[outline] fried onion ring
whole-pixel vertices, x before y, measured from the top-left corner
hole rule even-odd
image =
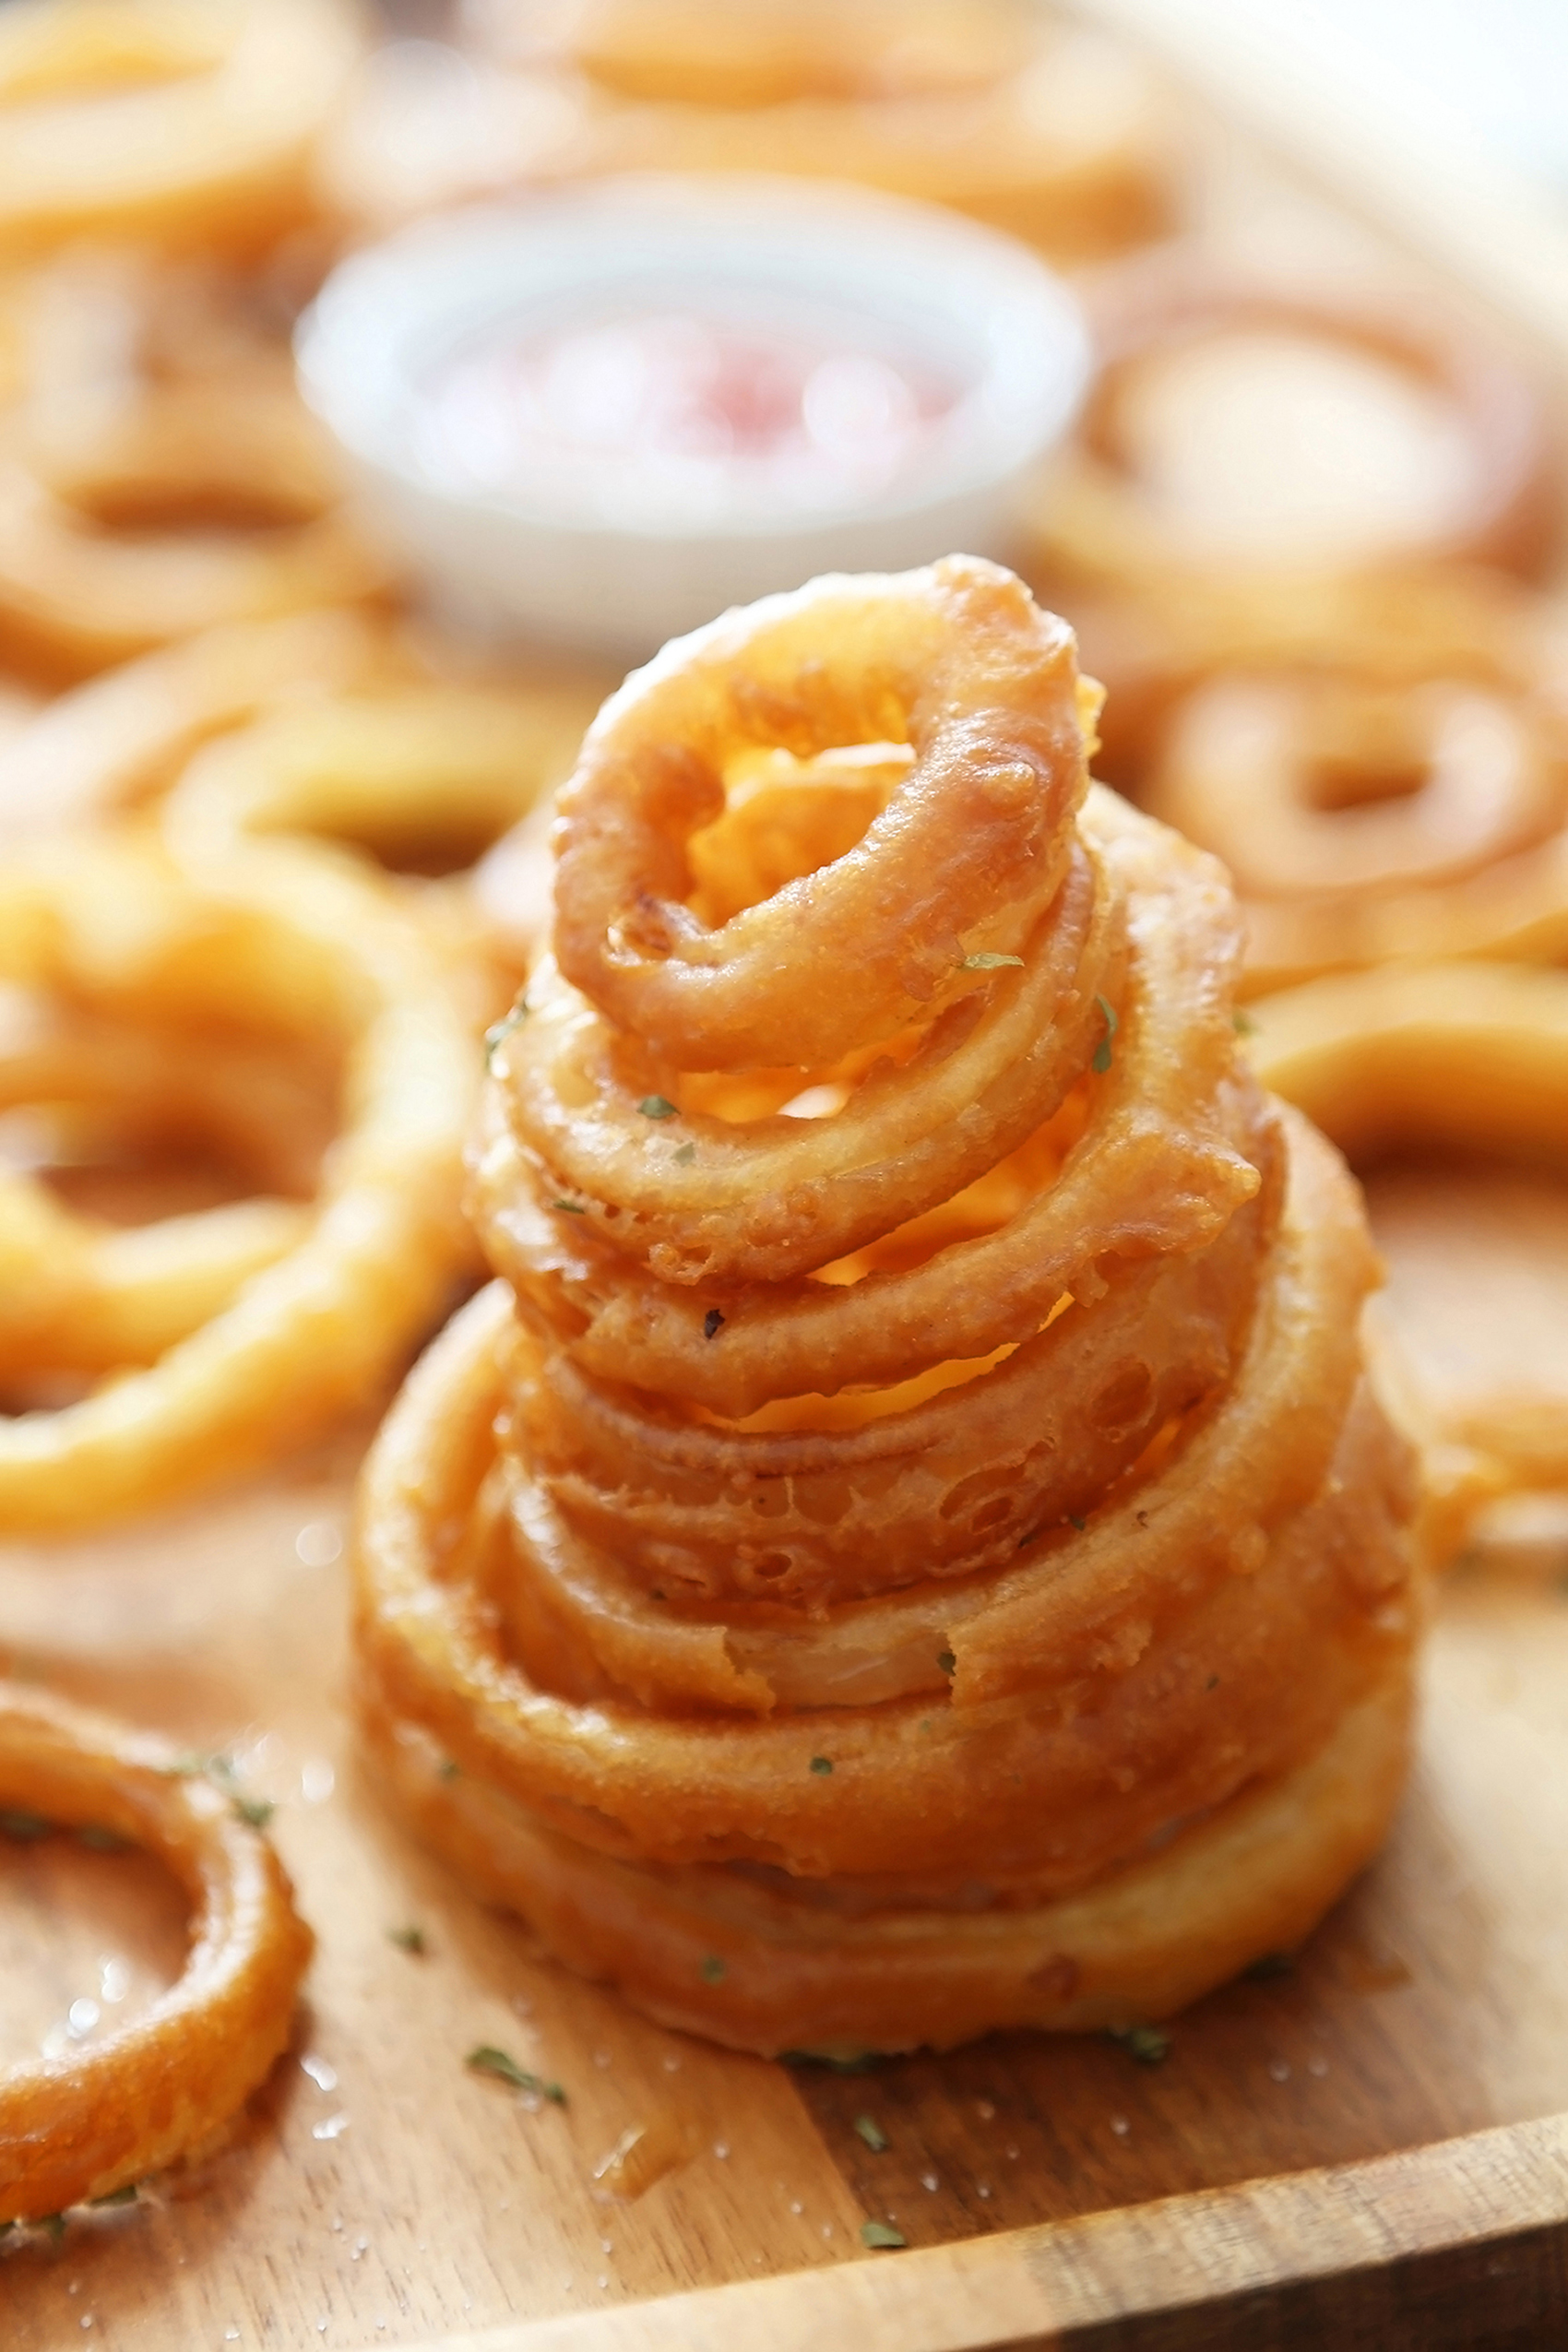
[[[1293,555],[1276,531],[1259,557],[1164,506],[1142,481],[1123,444],[1122,415],[1138,371],[1212,339],[1281,336],[1369,358],[1435,397],[1465,440],[1468,458],[1427,517],[1391,518],[1381,540],[1363,529],[1345,558],[1353,566],[1381,560],[1499,564],[1528,576],[1538,572],[1553,540],[1556,500],[1550,434],[1541,398],[1521,365],[1464,322],[1384,291],[1356,298],[1342,291],[1269,284],[1178,252],[1108,271],[1088,300],[1101,371],[1072,446],[1041,480],[1029,571],[1056,595],[1096,586],[1176,598],[1227,574],[1313,569],[1324,560],[1317,539]]]
[[[252,253],[311,216],[313,154],[357,51],[352,18],[331,0],[19,0],[0,19],[0,255],[33,254],[74,239],[132,240],[168,250]]]
[[[147,2012],[90,2044],[0,2073],[0,2222],[40,2220],[135,2182],[208,2139],[257,2087],[289,2041],[298,1988],[315,1941],[294,1910],[289,1881],[267,1838],[239,1817],[232,1799],[185,1770],[166,1742],[120,1728],[31,1688],[0,1684],[0,1803],[65,1825],[107,1830],[150,1852],[169,1868],[190,1899],[194,1912],[190,1953],[184,1974]]]
[[[154,1505],[270,1460],[335,1414],[369,1401],[442,1306],[468,1254],[457,1220],[458,1159],[478,1057],[445,968],[417,928],[378,891],[349,871],[278,845],[182,876],[148,845],[102,837],[43,845],[0,873],[0,975],[64,1005],[67,1030],[35,1072],[36,1099],[101,1099],[195,1028],[220,1067],[225,1051],[241,1050],[235,1088],[259,1040],[309,1068],[341,1056],[343,1112],[309,1211],[219,1208],[104,1241],[78,1287],[47,1280],[0,1350],[0,1370],[13,1393],[42,1362],[57,1369],[71,1325],[118,1298],[130,1367],[159,1340],[173,1342],[147,1369],[128,1369],[75,1402],[0,1420],[0,1524],[20,1531],[60,1530]],[[107,1324],[68,1367],[87,1375],[102,1369]],[[133,1053],[115,1082],[107,1024],[129,1032]],[[244,1115],[206,1095],[200,1123]],[[254,1101],[254,1121],[280,1115],[277,1090]],[[23,1263],[38,1257],[24,1230]]]
[[[511,118],[515,176],[551,179],[636,171],[750,172],[854,182],[957,209],[1025,239],[1063,262],[1104,256],[1167,229],[1175,210],[1179,141],[1173,109],[1140,60],[1102,34],[1022,13],[928,3],[924,9],[895,8],[896,34],[880,42],[860,11],[725,7],[712,12],[712,34],[691,38],[695,16],[647,7],[628,41],[626,10],[589,11],[542,71],[537,42],[522,49],[523,73],[498,76],[484,110],[492,123]],[[350,207],[374,213],[386,208],[386,172],[344,156],[338,175]],[[499,178],[493,129],[481,169],[488,183]],[[454,151],[446,167],[456,193],[469,158]],[[404,200],[431,197],[428,184],[417,177]]]
[[[1407,964],[1324,978],[1251,1004],[1249,1056],[1267,1082],[1313,1118],[1354,1161],[1370,1162],[1394,1149],[1476,1152],[1562,1170],[1568,1159],[1568,978],[1557,971],[1479,962]],[[1500,1492],[1568,1485],[1568,1423],[1561,1406],[1516,1390],[1457,1415],[1414,1396],[1409,1418],[1429,1458],[1428,1484],[1453,1491],[1443,1541],[1445,1554],[1459,1549],[1476,1508]]]
[[[1086,716],[1069,642],[1005,573],[956,557],[921,575],[816,585],[683,639],[610,704],[562,801],[556,946],[493,1051],[473,1196],[488,1254],[510,1277],[468,1308],[414,1372],[365,1464],[359,1511],[357,1630],[369,1738],[416,1815],[563,1954],[653,2011],[751,2049],[942,2045],[1001,2022],[1092,2023],[1137,1997],[1158,2012],[1222,1976],[1265,1915],[1303,1919],[1366,1852],[1399,1782],[1414,1623],[1408,1456],[1364,1378],[1358,1322],[1376,1273],[1356,1191],[1327,1145],[1258,1093],[1240,1062],[1229,1002],[1240,949],[1234,907],[1215,865],[1082,778]],[[734,875],[776,874],[743,938],[863,901],[883,919],[920,887],[894,816],[925,765],[961,811],[1016,740],[1022,708],[1052,754],[1032,764],[1034,865],[1049,876],[1013,948],[963,956],[967,930],[1018,903],[1021,878],[990,844],[957,863],[946,980],[933,962],[919,996],[837,985],[861,1026],[813,1026],[825,976],[778,953],[719,1002],[721,1058],[702,1000],[676,1058],[659,962],[604,944],[636,922],[727,959],[739,914],[702,930],[692,901],[722,910]],[[1257,1821],[1293,1822],[1301,1790],[1342,1788],[1351,1752],[1368,1756],[1369,1802],[1342,1796],[1289,1844],[1301,1875],[1193,1898],[1201,1852],[1240,1853]],[[723,792],[737,751],[795,758],[784,826],[766,790]],[[903,680],[917,659],[957,726],[938,766]],[[779,1067],[773,1027],[789,1006],[801,1051]],[[1146,1928],[1165,1889],[1179,1905],[1169,1939]],[[645,1895],[648,1933],[638,1960],[626,1924]],[[701,878],[683,843],[712,827]],[[875,619],[848,644],[845,607]]]

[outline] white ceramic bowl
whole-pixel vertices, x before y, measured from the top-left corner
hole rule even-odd
[[[441,601],[485,626],[634,659],[726,608],[827,571],[899,569],[956,550],[1007,557],[1028,477],[1073,419],[1089,376],[1088,343],[1075,301],[1024,246],[948,212],[856,188],[742,176],[644,176],[592,184],[445,216],[351,256],[330,277],[297,338],[303,392],[349,455],[368,522],[411,563]],[[615,498],[575,478],[529,491],[476,481],[432,427],[433,388],[454,361],[493,340],[661,306],[736,317],[837,321],[841,338],[942,375],[951,401],[912,463],[879,487],[815,501],[760,493],[719,499]]]

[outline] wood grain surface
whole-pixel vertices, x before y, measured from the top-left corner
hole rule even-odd
[[[602,2313],[688,2291],[778,2280],[777,2301],[740,2301],[727,2343],[978,2344],[1016,2341],[1227,2343],[1207,2303],[1196,2334],[1157,2334],[1213,2287],[1321,2296],[1346,2267],[1392,2277],[1364,2307],[1391,2324],[1399,2260],[1434,2244],[1470,2263],[1508,2224],[1550,2232],[1560,2201],[1558,2127],[1434,2155],[1433,2144],[1567,2110],[1568,1611],[1554,1535],[1515,1538],[1449,1581],[1433,1626],[1421,1764],[1390,1849],[1288,1973],[1228,1988],[1177,2023],[1165,2063],[1143,2068],[1110,2040],[1012,2037],[849,2076],[737,2059],[650,2026],[533,1955],[520,1929],[481,1909],[386,1817],[354,1764],[340,1549],[355,1437],[327,1460],[179,1521],[53,1550],[10,1548],[0,1569],[0,1663],[239,1762],[248,1786],[278,1801],[276,1834],[321,1940],[297,2039],[230,2145],[137,2208],[83,2219],[0,2257],[0,2342],[25,2352],[90,2340],[119,2352],[192,2346],[458,2343],[509,2321],[517,2346],[715,2344],[671,2304],[606,2328]],[[180,1965],[179,1909],[148,1864],[55,1839],[0,1842],[0,2056],[77,2029],[100,2034]],[[1568,1287],[1568,1194],[1542,1179],[1396,1170],[1371,1184],[1399,1308],[1435,1388],[1464,1382],[1478,1324],[1521,1263]],[[636,2126],[672,2168],[633,2202],[612,2202],[594,2168]],[[484,2041],[564,2085],[568,2105],[534,2107],[462,2063]],[[1561,1383],[1568,1330],[1549,1319],[1515,1360],[1515,1376]],[[864,2220],[888,2221],[937,2266],[861,2249]],[[1290,2175],[1422,2150],[1390,2169],[1291,2184]],[[1520,2294],[1554,2272],[1511,2251]],[[1199,2194],[1259,2179],[1275,2184],[1217,2204]],[[389,1938],[410,1924],[426,1933],[423,1957]]]

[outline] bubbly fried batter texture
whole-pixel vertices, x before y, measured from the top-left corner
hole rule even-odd
[[[37,2220],[134,2183],[206,2141],[259,2085],[289,2040],[298,1988],[315,1941],[294,1910],[289,1881],[267,1838],[240,1817],[232,1798],[186,1767],[166,1743],[86,1714],[30,1686],[0,1685],[0,1804],[61,1825],[110,1833],[145,1849],[167,1866],[191,1901],[190,1954],[181,1978],[145,2012],[91,2042],[0,2073],[0,2222]]]
[[[358,1633],[369,1736],[417,1821],[567,1956],[659,2016],[761,2050],[944,2045],[999,2024],[1123,2022],[1171,2008],[1307,1925],[1375,1845],[1401,1780],[1414,1608],[1409,1457],[1363,1377],[1358,1319],[1377,1275],[1356,1190],[1329,1146],[1261,1092],[1240,1058],[1230,1004],[1241,948],[1234,903],[1215,863],[1086,778],[1092,712],[1066,632],[996,566],[956,557],[900,578],[821,581],[678,642],[608,705],[561,800],[556,944],[494,1045],[471,1179],[475,1218],[498,1272],[412,1376],[366,1464],[360,1513]]]

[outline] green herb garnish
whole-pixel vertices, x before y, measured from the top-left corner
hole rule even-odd
[[[1024,959],[1019,956],[991,951],[980,951],[965,956],[960,968],[967,970],[989,970],[1009,967],[1023,968]]]
[[[534,2095],[564,2107],[567,2104],[566,2094],[559,2082],[546,2081],[522,2067],[506,2052],[493,2046],[481,2045],[469,2051],[465,2061],[466,2066],[474,2073],[493,2076],[521,2091]]]
[[[887,2137],[873,2117],[868,2114],[862,2114],[855,2119],[853,2129],[864,2144],[874,2153],[885,2152],[889,2144]]]
[[[89,1850],[108,1853],[121,1853],[130,1849],[132,1842],[119,1833],[98,1824],[87,1824],[77,1829],[77,1837],[78,1844]]]
[[[1124,2049],[1135,2062],[1149,2068],[1162,2063],[1169,2054],[1171,2046],[1170,2036],[1159,2028],[1147,2025],[1109,2029],[1111,2037]]]
[[[834,1768],[832,1760],[825,1756],[817,1755],[810,1759],[810,1770],[814,1775],[831,1775]]]
[[[727,1973],[726,1962],[719,1956],[715,1954],[707,1954],[701,1962],[700,1973],[704,1982],[715,1984],[722,1980]]]
[[[487,1067],[493,1064],[494,1054],[506,1039],[529,1016],[530,1009],[525,997],[518,1000],[507,1014],[485,1031],[483,1039]]]
[[[88,2200],[89,2204],[95,2209],[119,2207],[137,2203],[138,2192],[137,2184],[134,2181],[125,2184],[113,2192]]]
[[[872,2250],[889,2250],[905,2249],[908,2241],[897,2229],[883,2222],[869,2220],[861,2225],[860,2235],[862,2245]]]
[[[952,1676],[956,1670],[956,1654],[949,1648],[938,1653],[936,1662],[943,1672],[948,1676]]]
[[[661,1095],[655,1094],[645,1098],[637,1105],[641,1114],[652,1120],[662,1121],[678,1116],[678,1107]]]
[[[675,1164],[682,1165],[690,1164],[695,1157],[695,1143],[688,1141],[680,1146],[673,1156]]]
[[[18,1841],[30,1842],[39,1840],[50,1835],[54,1825],[44,1817],[25,1810],[0,1809],[0,1833]]]
[[[552,1209],[576,1215],[588,1215],[587,1206],[559,1196],[551,1202]]]
[[[1276,1951],[1264,1954],[1244,1969],[1243,1975],[1248,1980],[1264,1982],[1291,1976],[1295,1969],[1295,1955],[1289,1952]]]
[[[1106,1023],[1105,1033],[1096,1049],[1090,1065],[1096,1074],[1103,1075],[1109,1072],[1112,1063],[1112,1042],[1119,1027],[1118,1016],[1113,1007],[1103,995],[1097,994],[1095,1001]]]
[[[1079,1532],[1085,1531],[1087,1527],[1087,1519],[1077,1515],[1070,1513],[1066,1515],[1069,1524]]]
[[[793,2068],[821,2067],[839,2075],[854,2075],[867,2073],[879,2068],[883,2062],[882,2054],[871,2051],[861,2052],[848,2057],[806,2050],[792,2049],[781,2053],[780,2062]]]
[[[430,1948],[424,1930],[417,1924],[410,1924],[389,1928],[386,1931],[388,1941],[402,1951],[416,1956],[427,1956]]]
[[[236,1817],[247,1825],[258,1831],[266,1830],[272,1819],[277,1809],[272,1801],[265,1799],[255,1799],[236,1795],[232,1800],[232,1810]]]
[[[1232,1016],[1233,1027],[1237,1034],[1246,1038],[1257,1034],[1257,1025],[1243,1010],[1236,1009]]]
[[[442,1760],[436,1769],[437,1777],[444,1782],[450,1782],[460,1776],[461,1768],[456,1760],[448,1757]]]

